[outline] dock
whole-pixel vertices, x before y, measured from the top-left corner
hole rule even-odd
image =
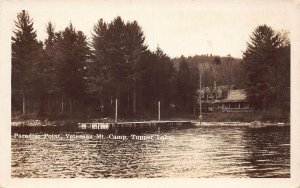
[[[153,128],[158,127],[162,128],[175,127],[248,127],[252,128],[271,127],[284,127],[289,126],[289,123],[262,123],[262,126],[253,126],[253,123],[241,122],[210,122],[188,121],[162,121],[153,120],[149,121],[138,121],[126,122],[122,122],[90,123],[78,123],[78,128],[80,129],[95,130],[108,130],[116,128],[125,128],[123,129],[130,128],[134,129],[145,128]]]
[[[122,122],[114,122],[94,123],[78,123],[78,128],[81,129],[90,129],[107,130],[115,128],[142,128],[161,127],[167,127],[186,126],[191,126],[194,124],[190,121],[164,121],[152,120],[150,121],[142,121]]]

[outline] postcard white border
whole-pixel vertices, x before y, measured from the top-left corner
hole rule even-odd
[[[291,32],[292,52],[291,61],[291,73],[292,77],[291,84],[291,139],[291,178],[225,178],[212,178],[208,179],[202,178],[185,179],[177,178],[131,179],[84,179],[80,178],[70,179],[39,179],[27,178],[21,179],[15,178],[11,178],[11,138],[10,119],[11,115],[10,86],[10,74],[11,30],[15,13],[12,18],[11,13],[16,10],[21,10],[20,7],[28,8],[29,5],[39,7],[40,3],[44,3],[47,1],[14,1],[2,0],[0,3],[0,64],[0,146],[0,187],[10,188],[33,187],[99,187],[113,187],[118,186],[135,188],[133,187],[198,187],[202,186],[207,187],[270,187],[274,188],[285,187],[300,187],[300,106],[300,15],[300,1],[296,0],[289,0],[292,25]],[[237,7],[238,1],[233,0],[225,2]],[[272,1],[264,0],[272,6],[272,4],[281,1]],[[66,6],[75,1],[65,1]],[[259,1],[246,1],[244,3],[255,3]],[[84,3],[85,1],[78,1],[75,3]],[[213,3],[218,1],[209,1]],[[56,7],[47,7],[51,9]],[[117,6],[118,1],[115,1]],[[134,3],[134,1],[129,2]]]

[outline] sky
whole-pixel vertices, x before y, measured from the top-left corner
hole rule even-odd
[[[88,38],[91,38],[92,28],[100,18],[107,22],[111,21],[117,16],[121,16],[125,22],[136,20],[142,28],[145,36],[145,41],[150,50],[154,50],[159,46],[169,57],[189,56],[205,54],[210,54],[224,56],[230,54],[231,56],[241,58],[243,52],[246,48],[246,42],[249,41],[249,36],[258,25],[265,24],[269,25],[275,30],[281,30],[290,31],[290,3],[285,3],[288,1],[275,0],[257,1],[259,0],[243,1],[203,1],[192,0],[158,1],[154,0],[150,1],[143,0],[137,1],[133,0],[113,1],[108,0],[98,1],[82,1],[13,1],[5,2],[14,5],[5,10],[9,12],[11,26],[13,31],[14,25],[13,20],[15,20],[18,12],[23,9],[27,10],[34,22],[34,28],[36,29],[38,39],[43,41],[47,37],[45,29],[47,22],[51,21],[55,26],[56,31],[63,30],[71,21],[77,30],[81,30],[86,34]]]

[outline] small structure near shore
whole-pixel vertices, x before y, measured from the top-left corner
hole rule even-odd
[[[246,89],[236,89],[234,85],[228,85],[216,86],[216,83],[214,86],[202,88],[200,92],[201,92],[201,94],[202,108],[204,112],[217,112],[215,111],[224,112],[250,112],[254,110],[251,108],[251,104],[247,99]],[[199,89],[198,92],[199,94]]]
[[[248,102],[246,93],[245,89],[236,89],[234,90],[229,90],[227,95],[226,98],[216,103],[217,107],[223,112],[251,112],[252,110],[252,108],[250,108],[250,103]]]

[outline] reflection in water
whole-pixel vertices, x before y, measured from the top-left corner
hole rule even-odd
[[[84,134],[93,135],[93,138],[65,138],[65,133],[61,133],[61,137],[57,139],[35,138],[16,138],[12,135],[12,177],[95,177],[132,178],[136,177],[140,178],[147,177],[198,177],[202,178],[207,177],[290,177],[290,141],[289,128],[285,127],[256,129],[251,129],[244,127],[202,127],[198,128],[180,129],[161,130],[159,135],[165,135],[173,139],[156,140],[158,139],[136,140],[129,139],[125,140],[114,140],[108,139],[106,134],[104,139],[100,139],[96,137],[96,133],[91,132],[87,133],[80,132],[72,133],[77,135]],[[154,135],[158,133],[157,131],[149,131],[147,132],[134,132],[134,134],[147,135]],[[123,131],[119,131],[117,135],[129,135],[133,132]]]
[[[251,165],[253,169],[246,171],[250,177],[275,177],[289,177],[290,161],[290,138],[289,129],[286,128],[282,130],[282,128],[269,128],[262,131],[256,129],[252,129],[245,131],[244,140],[247,140],[246,147],[249,152],[246,159]]]

